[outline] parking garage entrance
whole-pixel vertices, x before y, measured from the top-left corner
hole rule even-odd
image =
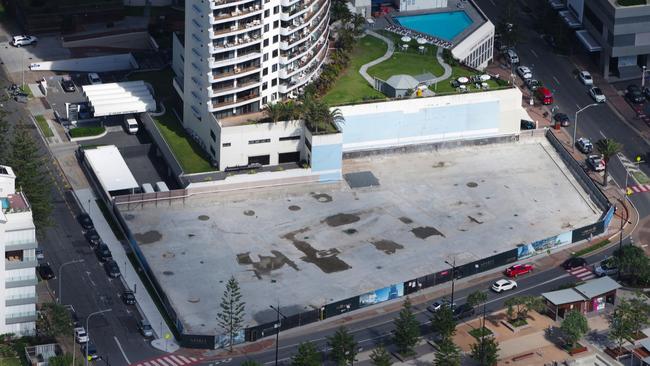
[[[297,151],[295,152],[279,153],[278,156],[278,162],[279,164],[286,163],[299,162],[300,160],[300,153],[301,152]]]

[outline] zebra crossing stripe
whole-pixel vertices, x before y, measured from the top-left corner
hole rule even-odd
[[[161,366],[154,360],[150,360],[149,363],[150,361],[152,365],[155,366]]]
[[[186,357],[181,355],[178,355],[178,359],[179,358],[186,363],[189,363],[195,360],[194,358],[194,360],[190,360]]]
[[[170,360],[171,359],[179,365],[184,365],[186,362],[183,361],[178,358],[174,355],[169,355]]]
[[[175,364],[168,359],[166,358],[168,357],[163,357],[156,360],[163,366],[176,366]]]

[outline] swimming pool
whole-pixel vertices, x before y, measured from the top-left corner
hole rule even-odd
[[[418,32],[426,34],[446,40],[451,41],[459,34],[473,23],[470,17],[463,11],[453,11],[451,12],[431,13],[427,14],[393,17],[398,23],[404,27],[411,29]]]

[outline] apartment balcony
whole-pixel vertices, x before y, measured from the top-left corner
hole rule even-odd
[[[35,272],[34,275],[28,276],[9,277],[5,278],[5,288],[14,288],[31,286],[35,286],[38,282]]]
[[[30,312],[24,312],[11,314],[7,314],[5,318],[6,325],[13,324],[32,322],[36,321],[36,313],[37,312],[34,311]]]
[[[232,25],[229,27],[216,30],[212,27],[209,31],[209,35],[210,39],[215,39],[223,37],[227,35],[232,36],[251,31],[263,28],[263,23],[261,19],[255,19],[244,24]]]
[[[263,12],[263,8],[260,4],[250,5],[250,6],[243,9],[237,9],[233,11],[223,12],[216,15],[214,13],[210,13],[209,18],[211,25],[220,24],[225,22],[238,20],[243,19],[250,16],[262,14]]]
[[[317,58],[313,60],[313,63],[309,65],[309,67],[301,72],[300,76],[291,78],[289,82],[279,84],[279,92],[282,94],[286,94],[304,85],[314,78],[319,72],[322,65],[326,58],[327,52],[327,47],[325,47],[322,52],[322,54],[319,54]]]
[[[293,19],[293,25],[286,27],[281,28],[281,36],[288,36],[295,32],[296,32],[309,26],[311,21],[317,16],[328,15],[330,4],[328,0],[320,0],[319,5],[317,6],[315,11],[308,11],[307,13],[303,14],[303,18],[299,17]],[[322,7],[321,5],[323,2],[327,2],[327,6]],[[316,23],[321,23],[322,19],[318,19],[320,20]],[[314,29],[315,27],[309,28]],[[327,16],[324,17],[327,18]]]
[[[10,306],[26,305],[31,304],[36,304],[37,301],[35,295],[31,294],[28,294],[28,295],[5,297],[5,306],[9,307]]]
[[[309,49],[305,51],[299,59],[297,57],[292,61],[293,65],[291,64],[287,65],[287,67],[280,69],[279,74],[279,78],[287,78],[292,76],[301,71],[311,63],[317,57],[322,54],[323,50],[327,48],[327,41],[325,41],[316,43]]]
[[[281,64],[287,65],[292,63],[304,57],[310,53],[313,53],[316,48],[320,49],[321,46],[328,43],[327,40],[329,36],[329,28],[326,33],[319,35],[317,39],[310,43],[308,42],[298,47],[288,54],[281,56],[280,59]]]
[[[34,240],[23,240],[21,241],[10,241],[5,244],[5,252],[12,251],[26,250],[31,249],[35,249],[38,247],[38,243]]]
[[[257,64],[258,65],[251,65],[246,67],[238,68],[236,67],[231,71],[220,73],[214,73],[216,72],[211,73],[209,78],[211,83],[221,81],[225,81],[230,79],[237,78],[253,74],[260,71],[261,65]]]
[[[210,98],[214,97],[237,93],[245,90],[250,88],[251,86],[255,86],[261,83],[261,79],[256,79],[252,80],[246,81],[245,82],[234,85],[223,87],[214,87],[210,89]]]
[[[324,21],[328,18],[323,18],[315,27],[311,27],[308,29],[303,29],[302,31],[296,32],[289,36],[287,41],[280,42],[280,50],[283,51],[291,50],[294,47],[298,46],[302,43],[310,39],[315,40],[320,39],[322,35],[325,31],[327,27],[327,23]],[[314,32],[313,29],[317,29]]]
[[[262,39],[261,34],[256,34],[252,35],[244,34],[244,35],[237,37],[232,41],[228,42],[224,40],[223,42],[219,43],[215,42],[209,45],[209,52],[212,54],[229,50],[233,50],[252,45],[256,43],[261,43]]]
[[[253,93],[242,97],[238,97],[237,100],[231,100],[218,103],[212,103],[209,109],[210,112],[214,112],[228,108],[235,108],[259,99],[262,97],[259,93]]]
[[[5,260],[5,270],[11,270],[29,268],[33,268],[37,267],[38,263],[35,257],[33,258],[26,258],[22,260]]]
[[[289,21],[295,18],[304,14],[309,10],[310,6],[309,4],[304,4],[300,5],[295,5],[295,8],[293,9],[288,13],[282,12],[280,16],[280,20],[283,21]]]
[[[281,0],[281,6],[287,7],[291,6],[300,2],[302,0]]]
[[[260,0],[210,0],[210,9],[212,10],[216,10],[221,9],[225,7],[244,4],[245,4],[258,1]]]
[[[212,58],[208,59],[209,63],[209,67],[212,69],[220,67],[244,62],[253,60],[258,59],[262,57],[262,53],[258,51],[259,52],[254,52],[246,54],[241,56],[233,57],[227,59],[216,61]]]

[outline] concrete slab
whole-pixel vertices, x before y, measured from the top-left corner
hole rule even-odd
[[[187,199],[182,207],[132,208],[123,212],[146,258],[189,334],[220,334],[215,318],[225,282],[232,274],[239,281],[246,306],[247,325],[272,321],[274,316],[268,305],[280,301],[284,313],[288,315],[445,269],[444,261],[454,257],[461,264],[511,249],[518,244],[546,238],[596,221],[600,214],[544,138],[528,142],[346,160],[344,173],[370,171],[378,180],[380,186],[352,189],[344,182],[337,185],[304,185],[197,196]]]
[[[24,70],[26,75],[25,79],[31,81],[32,77],[26,76],[30,72],[28,68],[30,64],[43,61],[56,60],[61,60],[70,58],[71,54],[67,48],[63,47],[60,37],[54,36],[39,36],[37,44],[32,46],[16,47],[11,46],[8,41],[0,43],[0,49],[2,49],[0,56],[9,74],[19,73]]]

